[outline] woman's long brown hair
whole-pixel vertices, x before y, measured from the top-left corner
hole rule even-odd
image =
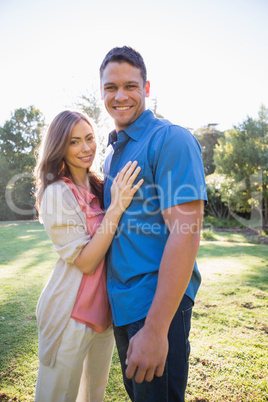
[[[67,110],[60,113],[54,118],[41,142],[38,152],[37,163],[34,172],[36,179],[36,190],[35,194],[36,200],[36,208],[39,213],[40,211],[40,206],[43,194],[48,185],[60,180],[64,176],[72,179],[68,165],[65,163],[64,158],[67,148],[70,142],[71,135],[73,128],[78,121],[83,120],[87,122],[94,132],[92,125],[87,117],[83,114]],[[90,184],[94,195],[96,195],[100,202],[102,208],[104,209],[103,200],[103,181],[94,172],[89,171]]]

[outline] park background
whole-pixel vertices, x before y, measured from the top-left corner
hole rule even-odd
[[[100,99],[98,69],[105,54],[114,46],[131,45],[144,56],[152,89],[147,105],[156,115],[188,128],[199,141],[202,149],[209,199],[206,212],[198,261],[203,277],[203,284],[200,290],[193,319],[190,377],[187,397],[189,401],[267,401],[267,335],[268,331],[267,308],[267,255],[268,86],[268,24],[268,2],[264,0],[197,0],[137,1],[131,4],[121,1],[68,1],[0,0],[1,73],[0,82],[0,232],[1,239],[0,266],[1,289],[0,304],[0,400],[32,401],[38,365],[37,354],[37,335],[34,309],[40,293],[52,269],[56,256],[43,228],[35,219],[32,172],[35,162],[34,152],[46,127],[56,114],[66,108],[81,110],[89,114],[96,122],[99,147],[96,169],[101,173],[108,133],[113,127]],[[122,387],[118,359],[115,353],[106,400],[127,400]]]

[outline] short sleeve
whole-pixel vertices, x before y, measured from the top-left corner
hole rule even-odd
[[[151,149],[154,177],[160,204],[161,210],[183,203],[200,199],[207,200],[205,179],[200,146],[194,136],[187,130],[179,126],[171,125],[156,136]]]
[[[63,260],[69,263],[73,263],[85,245],[90,241],[90,237],[87,232],[85,215],[78,204],[72,192],[64,182],[59,184],[55,183],[49,186],[45,191],[41,204],[41,217],[46,231],[54,245],[56,251]]]

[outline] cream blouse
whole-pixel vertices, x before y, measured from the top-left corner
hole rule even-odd
[[[48,186],[44,193],[41,204],[41,217],[46,231],[54,245],[59,257],[48,282],[42,292],[38,302],[36,314],[39,333],[39,357],[41,364],[53,367],[56,359],[57,352],[61,342],[63,332],[71,315],[83,275],[83,274],[74,264],[75,260],[84,246],[90,241],[90,236],[87,231],[86,215],[81,209],[74,195],[65,182],[59,181]]]

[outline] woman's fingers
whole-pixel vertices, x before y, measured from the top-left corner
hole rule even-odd
[[[141,169],[142,168],[138,167],[137,168],[138,162],[136,161],[135,160],[126,172],[124,176],[124,182],[127,183],[128,183],[129,180],[134,174],[136,178]],[[136,171],[138,168],[138,173],[136,173]],[[134,182],[135,179],[134,178],[132,182]]]
[[[131,196],[133,197],[134,195],[141,186],[143,184],[144,180],[145,179],[140,179],[139,182],[134,185],[131,189]]]
[[[138,161],[128,162],[123,168],[117,175],[114,180],[111,190],[111,202],[115,207],[119,207],[122,212],[128,207],[131,202],[134,195],[141,186],[145,180],[141,179],[134,186],[134,183],[141,170],[141,169],[138,165],[137,167]]]
[[[126,177],[128,174],[128,178],[125,179],[127,180],[126,183],[131,186],[132,186],[132,185],[136,179],[139,174],[141,170],[141,167],[137,166],[135,170],[130,176],[127,172]]]
[[[132,188],[131,188],[134,182],[139,174],[141,170],[141,167],[137,166],[138,162],[134,160],[129,167],[129,163],[124,167],[120,173],[122,172],[122,173],[121,177],[119,174],[118,182],[120,182],[129,189],[131,187],[129,196],[133,196],[140,187],[142,184],[144,180],[142,179]]]
[[[141,170],[141,167],[137,166],[138,162],[136,161],[132,162],[128,162],[115,178],[117,182],[120,182],[125,184],[132,185],[136,179]]]
[[[127,172],[129,171],[131,175],[135,168],[137,164],[136,160],[135,162],[133,162],[129,161],[123,168],[119,173],[118,180],[119,181],[123,181],[125,177]]]

